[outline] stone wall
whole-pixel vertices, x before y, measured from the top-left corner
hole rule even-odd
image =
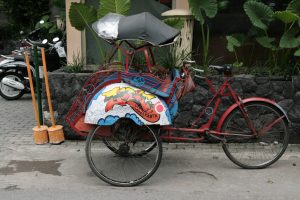
[[[81,88],[86,80],[91,74],[85,73],[73,73],[53,72],[49,72],[49,84],[51,92],[51,96],[53,107],[54,112],[55,110],[55,118],[57,124],[63,125],[65,135],[67,139],[80,139],[81,137],[74,133],[69,126],[65,123],[64,117],[67,113],[72,104],[73,100],[76,98],[76,94],[81,90]],[[48,126],[50,123],[49,110],[45,92],[42,95],[43,108],[44,114],[44,121]],[[43,82],[43,91],[45,91],[45,85]]]
[[[255,77],[251,75],[238,75],[233,78],[231,86],[244,98],[256,96],[269,98],[279,103],[285,110],[288,114],[289,118],[292,122],[290,143],[300,143],[300,136],[297,132],[300,128],[300,77],[293,77],[289,80],[287,80],[282,77]],[[62,124],[65,129],[65,134],[68,139],[79,139],[80,137],[73,133],[64,121],[63,117],[68,111],[77,93],[81,88],[87,78],[91,74],[73,74],[67,73],[55,72],[53,73],[49,73],[49,79],[54,110],[56,110],[56,119],[58,124]],[[188,125],[197,117],[199,112],[204,106],[211,95],[207,86],[204,81],[196,80],[197,86],[193,92],[188,94],[180,100],[179,107],[179,113],[175,120],[175,126],[179,127],[183,127]],[[217,122],[221,113],[225,111],[232,103],[227,97],[222,103],[219,109],[215,122]],[[49,118],[47,103],[45,95],[43,93],[43,102],[45,122],[49,123],[50,122],[46,119]],[[222,81],[222,77],[215,76],[211,78],[214,86],[218,86]]]

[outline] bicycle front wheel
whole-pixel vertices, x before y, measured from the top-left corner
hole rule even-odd
[[[252,132],[252,130],[249,126],[245,117],[242,113],[239,107],[235,108],[226,118],[222,127],[222,132],[226,134],[225,139],[227,140],[223,145],[223,150],[229,159],[240,167],[250,169],[257,169],[264,168],[274,163],[282,156],[288,145],[289,132],[288,131],[288,122],[283,112],[274,105],[262,102],[251,102],[244,104],[244,110],[249,119],[249,120],[256,132],[256,134]]]
[[[161,161],[162,153],[162,145],[156,129],[148,126],[138,126],[133,124],[135,123],[123,120],[120,126],[124,126],[118,130],[120,131],[115,131],[110,135],[101,134],[100,126],[96,127],[93,131],[89,133],[86,143],[86,154],[87,160],[94,174],[104,181],[112,185],[119,186],[132,186],[137,185],[145,181],[153,175],[158,168]],[[151,152],[143,153],[147,147],[151,147]],[[139,135],[134,129],[139,128]],[[140,132],[142,128],[143,132]]]

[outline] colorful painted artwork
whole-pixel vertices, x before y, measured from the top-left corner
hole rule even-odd
[[[154,124],[167,125],[171,125],[171,118],[165,102],[156,96],[152,94],[124,83],[117,83],[108,86],[103,89],[97,93],[91,101],[86,113],[85,118],[85,123],[103,125],[111,125],[115,123],[118,119],[123,117],[132,119],[136,124],[141,125],[145,124],[148,125]]]

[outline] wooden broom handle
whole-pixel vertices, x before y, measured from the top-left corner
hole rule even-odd
[[[36,102],[34,90],[31,71],[29,60],[29,58],[27,52],[25,52],[25,57],[27,68],[28,76],[29,78],[30,88],[32,99],[33,107],[35,115],[35,118],[37,122],[38,128],[40,128],[40,123],[38,115],[37,107]]]
[[[53,109],[51,101],[51,93],[50,93],[48,77],[46,64],[45,53],[44,48],[41,48],[42,56],[43,68],[45,81],[46,91],[48,103],[50,115],[51,122],[53,127],[55,127],[55,123]]]

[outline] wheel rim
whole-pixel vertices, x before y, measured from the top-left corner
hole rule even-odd
[[[279,118],[283,116],[277,110],[270,106],[262,104],[253,104],[249,105],[246,105],[245,109],[258,135],[254,137],[252,133],[239,109],[235,110],[229,117],[224,124],[223,128],[223,132],[237,134],[243,134],[243,136],[225,136],[227,142],[223,145],[225,152],[231,160],[240,166],[248,168],[263,168],[275,162],[283,153],[287,145],[287,141],[288,137],[286,124],[284,120]],[[277,123],[272,126],[268,131],[264,132],[264,128],[271,124],[277,119],[281,119]],[[249,137],[245,136],[249,134]]]
[[[14,97],[19,95],[22,91],[6,85],[1,82],[0,83],[0,89],[3,94],[8,97]],[[23,82],[21,80],[18,76],[14,75],[8,75],[4,77],[11,79],[12,80],[14,80],[19,82]]]
[[[159,141],[154,132],[148,126],[144,126],[147,131],[143,133],[143,137],[133,138],[135,137],[132,124],[127,131],[116,132],[109,136],[102,137],[98,131],[100,127],[97,127],[91,135],[87,144],[87,153],[88,161],[94,173],[103,180],[111,184],[127,186],[138,184],[146,180],[156,171],[161,159],[161,146],[158,145]],[[152,151],[146,154],[141,154],[145,149],[145,147],[149,147],[154,143],[156,144]]]

